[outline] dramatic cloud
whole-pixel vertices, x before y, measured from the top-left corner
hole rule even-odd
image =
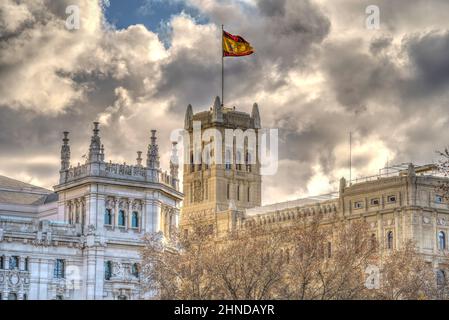
[[[353,132],[354,176],[375,174],[387,162],[429,162],[436,159],[434,151],[444,148],[449,138],[444,129],[448,126],[449,46],[449,23],[446,16],[449,4],[446,0],[420,0],[376,1],[380,8],[381,30],[365,29],[365,9],[373,1],[345,0],[176,0],[169,2],[196,11],[198,16],[193,17],[184,12],[174,14],[158,33],[138,24],[119,30],[104,20],[107,1],[81,0],[24,0],[20,1],[4,0],[0,6],[0,173],[47,187],[57,183],[61,131],[70,130],[73,164],[84,161],[82,156],[87,152],[92,121],[99,119],[107,160],[134,162],[137,150],[146,151],[151,129],[158,129],[163,167],[168,168],[169,132],[182,126],[186,106],[191,103],[196,111],[207,109],[221,89],[220,76],[221,23],[230,32],[243,35],[256,49],[254,56],[237,59],[226,59],[225,104],[249,112],[254,101],[259,102],[263,125],[280,129],[281,149],[278,175],[264,178],[264,199],[266,203],[336,190],[339,178],[348,175],[348,135]],[[81,22],[79,30],[66,30],[66,6],[79,5]],[[142,1],[141,9],[152,18],[161,1]]]

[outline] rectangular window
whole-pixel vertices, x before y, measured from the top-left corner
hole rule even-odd
[[[65,274],[65,261],[62,259],[57,259],[55,263],[54,272],[54,278],[60,279],[64,278]]]
[[[112,262],[110,261],[106,261],[105,264],[105,280],[110,280],[112,275]]]
[[[354,202],[354,208],[357,209],[363,208],[363,202],[361,201],[356,201],[358,202]]]
[[[379,198],[375,198],[371,199],[370,204],[371,202],[371,206],[379,206],[380,202]]]
[[[435,198],[435,202],[438,203],[443,203],[444,198],[442,198],[444,197],[440,195],[436,195]]]
[[[230,184],[227,184],[227,198],[229,201],[230,197]]]
[[[388,204],[389,203],[395,203],[396,201],[396,197],[395,195],[391,195],[387,197]]]
[[[29,257],[25,258],[24,265],[24,271],[29,271],[29,258],[27,258]]]
[[[10,256],[9,263],[9,269],[11,270],[18,269],[19,267],[19,257],[17,256],[12,256],[11,258]]]
[[[0,256],[0,269],[4,269],[4,260],[3,256]]]

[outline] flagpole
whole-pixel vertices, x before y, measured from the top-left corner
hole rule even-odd
[[[222,60],[222,72],[221,76],[222,86],[222,96],[221,103],[222,101],[222,106],[224,106],[224,54],[223,39],[224,29],[224,25],[222,24],[221,42],[222,44],[221,56]]]

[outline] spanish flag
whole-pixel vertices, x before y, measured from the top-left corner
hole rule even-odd
[[[231,34],[223,30],[223,56],[225,57],[229,56],[234,57],[245,56],[253,54],[254,50],[249,43],[240,36]]]

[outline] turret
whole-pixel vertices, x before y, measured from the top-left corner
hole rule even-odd
[[[63,144],[61,148],[61,169],[59,170],[63,171],[68,170],[70,166],[70,158],[71,154],[70,149],[68,136],[69,134],[69,132],[65,131],[67,132],[63,132],[64,137],[62,141],[63,141]]]
[[[185,127],[184,125],[185,130],[187,130],[191,129],[193,118],[193,112],[191,104],[189,104],[186,111],[185,120]]]
[[[218,123],[223,122],[223,117],[222,106],[220,100],[221,99],[217,96],[215,99],[212,111],[212,122]]]
[[[142,151],[137,151],[137,156],[136,163],[137,161],[137,166],[142,167],[142,160],[143,162],[142,155]]]
[[[177,142],[173,142],[172,145],[172,151],[170,161],[170,175],[172,178],[172,186],[176,189],[178,188],[179,176],[178,178],[179,172],[179,160],[177,150]]]
[[[151,142],[148,147],[147,158],[147,176],[149,176],[150,180],[155,182],[158,181],[160,167],[158,146],[156,141],[157,139],[156,134],[156,130],[151,130]]]
[[[91,138],[91,143],[89,148],[88,161],[89,163],[96,162],[101,162],[104,157],[104,148],[102,152],[102,148],[101,141],[99,134],[99,124],[98,122],[94,122],[93,136]]]
[[[261,123],[259,111],[258,104],[256,103],[254,103],[252,110],[251,117],[253,120],[255,130],[256,129],[260,129],[261,127]]]

